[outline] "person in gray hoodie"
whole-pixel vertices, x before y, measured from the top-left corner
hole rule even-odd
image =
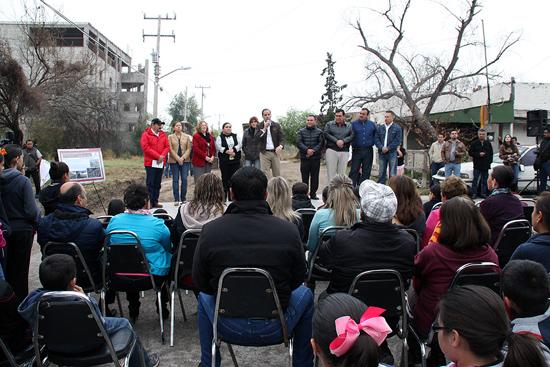
[[[6,280],[12,287],[16,295],[21,299],[25,298],[28,293],[28,274],[34,234],[33,230],[40,215],[30,180],[22,174],[23,160],[22,148],[14,144],[8,144],[3,147],[2,152],[4,156],[4,169],[0,177],[1,199],[12,230],[11,236],[6,236],[6,263],[5,276]]]

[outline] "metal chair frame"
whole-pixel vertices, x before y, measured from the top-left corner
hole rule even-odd
[[[414,237],[416,244],[416,254],[419,254],[422,241],[422,240],[417,231],[411,228],[404,228],[402,229],[409,233]]]
[[[7,360],[0,361],[0,366],[4,367],[5,366],[16,367],[21,366],[30,367],[34,365],[35,359],[34,346],[31,342],[25,349],[15,354],[14,354],[5,342],[4,342],[0,336],[0,347],[4,354]]]
[[[526,219],[519,219],[517,220],[513,220],[506,223],[501,230],[499,235],[493,246],[494,251],[496,252],[499,257],[499,264],[502,268],[506,265],[507,261],[503,263],[500,263],[501,255],[498,253],[501,247],[501,243],[508,233],[517,231],[519,232],[523,229],[527,230],[526,238],[519,243],[515,244],[516,249],[520,244],[524,243],[527,239],[531,237],[532,233],[532,226],[530,222]],[[504,254],[502,258],[507,257],[512,255],[513,251],[509,254]]]
[[[313,217],[317,211],[316,209],[312,208],[300,208],[295,211],[296,213],[300,213],[302,216],[302,218],[304,226],[304,237],[302,240],[303,243],[307,243],[307,242],[309,235],[309,230]],[[306,221],[304,218],[304,213],[307,217],[311,214],[314,214],[308,222],[306,227]]]
[[[326,237],[331,237],[338,231],[344,229],[348,229],[351,227],[343,226],[329,226],[323,230],[320,236],[316,246],[315,250],[312,255],[308,258],[308,264],[309,264],[306,276],[306,283],[310,283],[313,273],[315,265],[315,261],[317,260],[319,250],[323,242],[326,241]],[[334,233],[327,233],[330,231],[334,231]],[[328,278],[322,280],[329,280]]]

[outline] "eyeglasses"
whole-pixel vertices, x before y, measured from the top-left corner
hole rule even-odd
[[[436,322],[434,322],[431,327],[434,332],[435,333],[436,333],[442,330],[449,330],[449,328],[442,326],[438,325],[440,324]]]

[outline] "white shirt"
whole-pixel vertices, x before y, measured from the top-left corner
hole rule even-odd
[[[387,147],[388,133],[389,129],[393,123],[393,122],[388,125],[387,124],[385,125],[386,131],[385,136],[384,147]]]

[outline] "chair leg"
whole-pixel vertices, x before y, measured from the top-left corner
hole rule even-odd
[[[180,303],[180,304],[182,311],[185,323],[187,320],[185,309],[183,302],[183,301],[180,290],[177,288],[176,288]]]
[[[292,367],[293,365],[293,338],[290,338],[289,341],[289,366]]]
[[[216,350],[219,349],[220,345],[221,342],[218,340],[216,340],[216,334],[212,342],[212,366],[216,366]]]
[[[165,343],[164,334],[164,326],[163,317],[162,306],[161,295],[161,291],[159,288],[157,291],[157,296],[159,312],[160,325],[161,331],[161,342],[164,346]]]
[[[102,289],[100,295],[100,300],[102,309],[101,309],[103,317],[104,316],[106,316],[106,298],[105,291],[106,290]]]
[[[402,340],[402,347],[401,360],[401,364],[399,364],[403,367],[407,367],[408,365],[408,343],[406,337]]]
[[[232,359],[235,367],[238,367],[238,363],[236,359],[236,357],[231,344],[227,343],[228,348]]]
[[[427,367],[427,355],[426,346],[425,344],[421,342],[420,345],[422,361],[422,365],[423,367]]]
[[[173,285],[171,291],[171,324],[170,343],[170,347],[173,347],[174,343],[174,329],[175,317],[174,313],[175,297],[175,285]]]
[[[123,309],[122,308],[122,304],[120,299],[120,295],[119,292],[116,292],[116,296],[119,309],[120,313],[120,317],[124,317]]]

